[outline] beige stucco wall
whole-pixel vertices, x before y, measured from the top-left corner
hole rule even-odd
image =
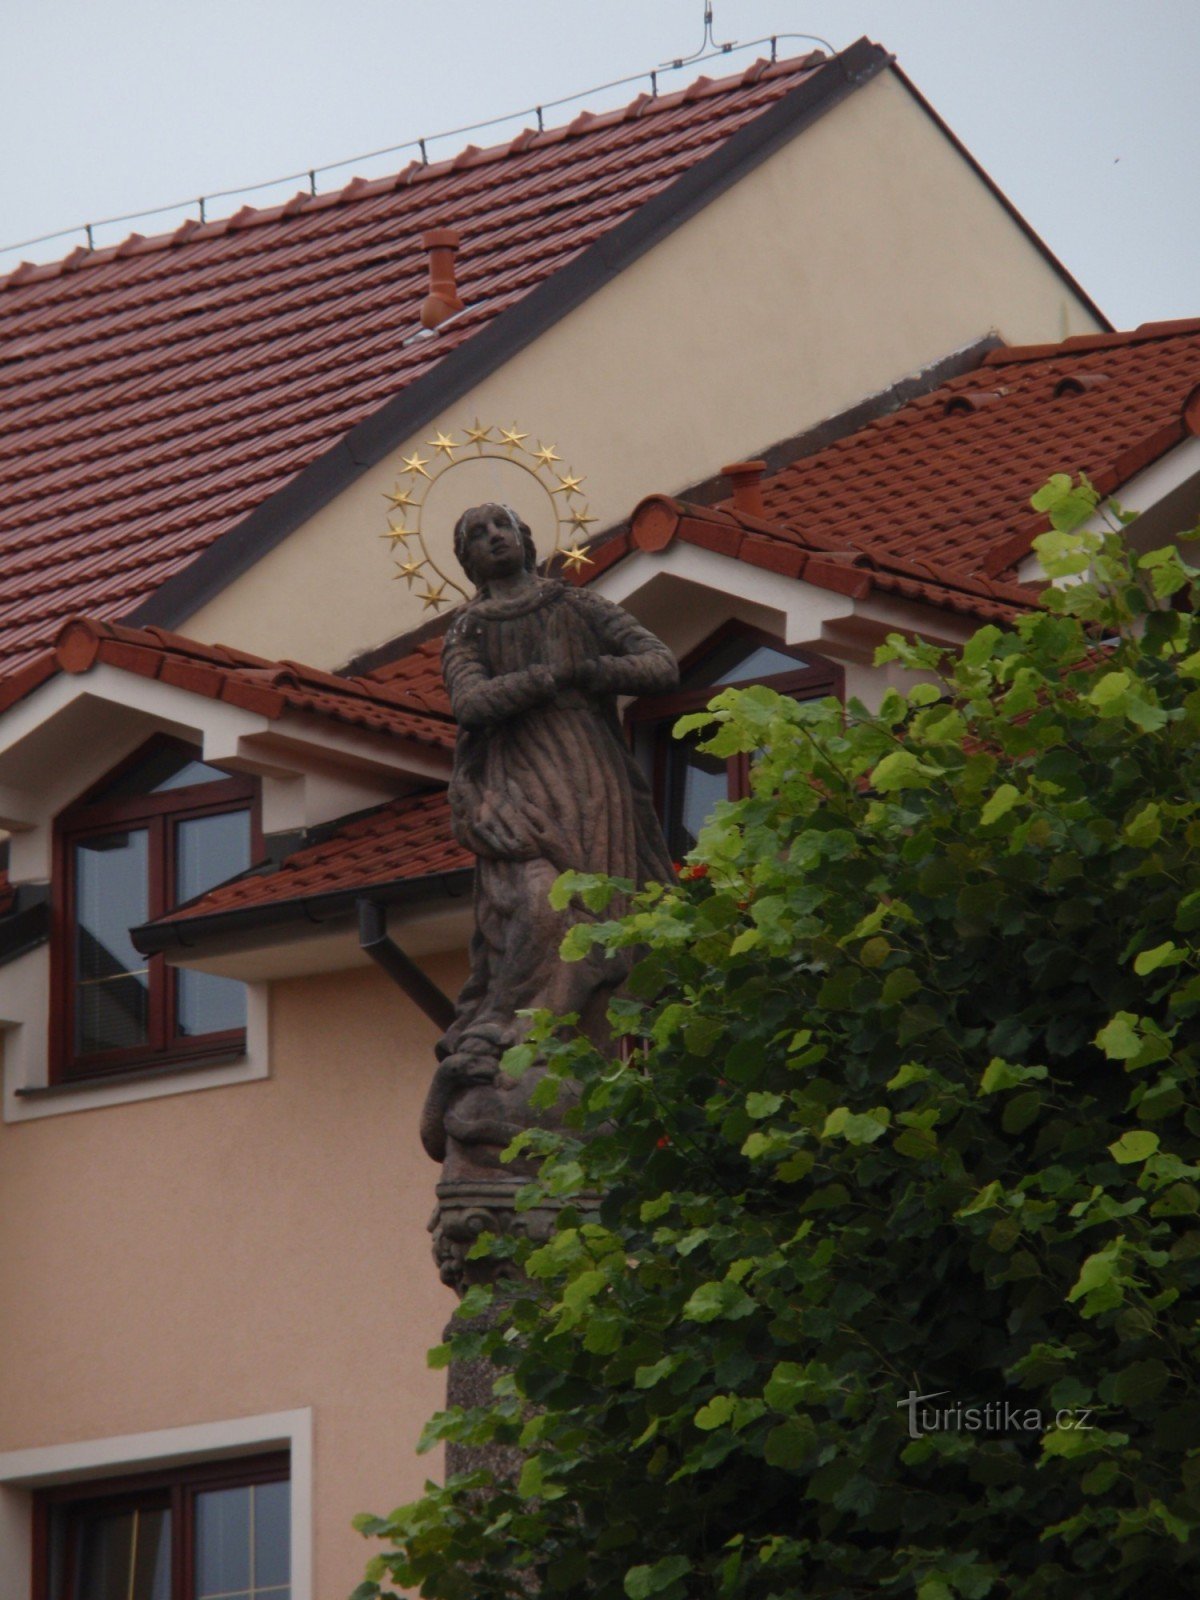
[[[426,1230],[437,1172],[419,1146],[417,1126],[436,1031],[381,973],[371,970],[276,984],[272,992],[272,1077],[265,1081],[0,1128],[0,1453],[312,1406],[314,1415],[315,1596],[344,1596],[359,1582],[370,1549],[349,1525],[358,1510],[385,1511],[416,1494],[440,1463],[413,1453],[421,1426],[444,1396],[444,1375],[427,1370],[423,1353],[439,1339],[454,1299],[436,1280]],[[436,980],[452,990],[462,976],[453,957],[428,963]]]
[[[430,616],[404,582],[392,582],[383,494],[393,487],[401,455],[442,427],[458,436],[473,417],[508,427],[515,419],[584,474],[598,529],[624,518],[644,493],[678,490],[848,407],[995,329],[1011,342],[1050,340],[1095,329],[1095,321],[931,120],[890,73],[856,92],[671,235],[343,493],[184,625],[195,636],[332,667]],[[463,477],[430,505],[431,538],[450,569],[449,534],[455,510],[486,494]]]

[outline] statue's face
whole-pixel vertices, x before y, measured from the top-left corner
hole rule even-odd
[[[463,533],[463,565],[478,587],[497,577],[511,577],[524,570],[524,549],[521,533],[505,507],[489,503],[469,511]]]

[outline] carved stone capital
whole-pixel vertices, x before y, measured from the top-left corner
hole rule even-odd
[[[550,1203],[517,1211],[514,1198],[527,1179],[515,1175],[504,1179],[443,1182],[437,1185],[437,1205],[428,1227],[433,1237],[433,1252],[441,1280],[461,1294],[474,1283],[493,1281],[506,1272],[506,1263],[488,1259],[468,1260],[468,1253],[482,1233],[521,1238],[542,1244],[553,1233],[558,1207]]]

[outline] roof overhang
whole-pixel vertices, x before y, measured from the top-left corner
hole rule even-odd
[[[312,974],[371,964],[359,940],[357,913],[358,900],[365,898],[389,907],[391,928],[407,954],[417,956],[467,947],[473,925],[473,870],[466,869],[274,902],[191,919],[179,918],[133,930],[134,945],[145,954],[163,953],[169,964],[250,982]]]
[[[591,588],[628,609],[683,656],[730,618],[780,634],[788,644],[840,653],[849,646],[855,655],[871,650],[891,632],[919,633],[925,640],[953,645],[963,642],[978,627],[978,619],[869,591],[865,596],[840,592],[756,567],[737,558],[677,541],[661,552],[634,550],[595,579]]]
[[[0,715],[0,826],[13,833],[11,875],[16,882],[45,880],[50,870],[50,825],[59,812],[155,733],[168,733],[199,745],[207,762],[262,778],[264,832],[268,834],[312,826],[449,777],[451,752],[304,713],[288,712],[276,719],[102,662],[84,673],[58,672]]]
[[[1125,510],[1137,513],[1138,521],[1129,528],[1127,535],[1130,545],[1139,553],[1171,543],[1181,532],[1200,525],[1200,437],[1190,435],[1116,488],[1110,494]],[[1030,552],[1019,565],[1019,577],[1026,582],[1044,580],[1045,574],[1036,552]],[[1098,531],[1108,526],[1102,515],[1097,514],[1084,525],[1090,531]]]

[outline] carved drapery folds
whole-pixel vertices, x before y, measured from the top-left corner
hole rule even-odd
[[[480,1231],[549,1233],[553,1219],[523,1212],[514,1224],[511,1196],[525,1178],[500,1164],[499,1155],[519,1130],[547,1119],[528,1104],[540,1074],[536,1066],[515,1083],[499,1070],[500,1057],[527,1029],[520,1013],[535,1008],[579,1015],[582,1030],[604,1045],[608,999],[627,974],[628,963],[598,954],[567,964],[557,954],[568,928],[588,912],[552,910],[548,896],[556,876],[569,869],[610,874],[639,884],[671,875],[671,867],[646,780],[625,743],[617,716],[616,697],[666,691],[678,680],[672,653],[627,613],[595,594],[535,575],[530,533],[507,507],[486,505],[465,512],[455,531],[455,550],[478,591],[450,626],[443,651],[443,674],[460,728],[450,798],[455,836],[477,856],[471,972],[458,1000],[455,1019],[437,1046],[438,1062],[420,1130],[427,1152],[443,1166],[433,1230],[441,1277],[461,1290],[472,1276],[465,1254]]]

